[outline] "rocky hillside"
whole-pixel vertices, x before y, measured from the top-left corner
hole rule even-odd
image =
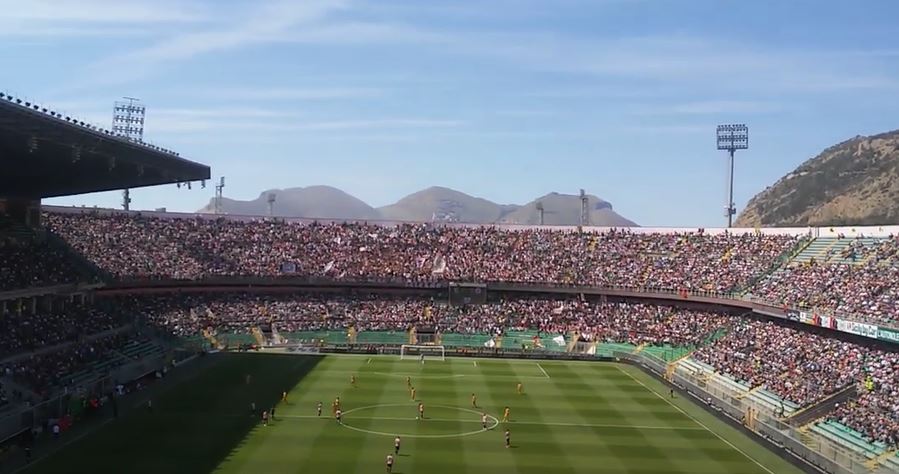
[[[522,206],[503,216],[499,221],[512,223],[533,225],[540,224],[540,213],[538,209],[538,204],[543,207],[543,224],[548,225],[575,225],[580,221],[581,209],[580,196],[571,194],[562,194],[553,192]],[[611,204],[593,195],[587,195],[590,222],[595,225],[619,227],[627,227],[636,226],[635,223],[617,214],[613,209]]]
[[[222,209],[224,213],[235,215],[269,215],[268,196],[274,194],[275,202],[273,206],[274,215],[281,217],[293,217],[298,216],[314,218],[329,218],[335,216],[352,220],[370,220],[382,218],[377,210],[360,200],[338,189],[327,186],[309,186],[276,190],[268,190],[263,192],[254,200],[245,201],[222,198]],[[214,213],[214,198],[207,205],[198,211],[202,213]]]
[[[326,186],[311,186],[303,188],[277,189],[262,192],[255,200],[243,201],[223,198],[222,209],[224,213],[235,215],[269,215],[268,196],[275,195],[274,215],[280,217],[330,218],[354,220],[392,220],[422,222],[442,221],[487,224],[498,223],[521,224],[540,224],[538,204],[543,207],[544,223],[548,225],[578,225],[580,220],[580,200],[578,196],[555,193],[551,193],[524,205],[508,204],[499,204],[444,187],[431,187],[405,197],[393,204],[375,209],[362,201],[338,189]],[[591,225],[621,227],[637,225],[633,222],[615,213],[611,204],[595,196],[587,195],[590,209],[590,221]],[[203,213],[214,212],[214,199],[197,212]]]
[[[868,137],[859,136],[831,147],[806,162],[751,199],[735,224],[741,227],[772,226],[805,226],[878,225],[899,223],[899,130]]]

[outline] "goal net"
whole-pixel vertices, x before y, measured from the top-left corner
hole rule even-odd
[[[402,345],[400,354],[401,356],[401,360],[412,359],[418,359],[424,356],[424,358],[429,359],[445,360],[445,347],[441,345]]]

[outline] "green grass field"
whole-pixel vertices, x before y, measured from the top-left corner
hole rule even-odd
[[[793,474],[799,470],[685,399],[670,399],[666,387],[634,367],[598,362],[548,362],[471,359],[429,360],[423,365],[393,357],[228,354],[219,363],[154,400],[154,413],[139,409],[35,463],[28,472],[80,472],[363,473],[384,472],[384,457],[393,450],[393,435],[402,436],[402,448],[394,473],[670,473]],[[288,403],[278,402],[275,421],[265,428],[248,410],[252,400],[261,408],[277,402],[283,389],[289,390]],[[406,375],[412,377],[417,399],[425,404],[425,420],[416,420],[416,407],[406,386]],[[330,417],[330,402],[339,395],[345,413],[343,426]],[[511,423],[498,423],[504,406],[511,407]],[[481,429],[480,411],[490,414],[490,430]],[[512,449],[505,449],[503,430],[511,430]],[[323,401],[323,417],[316,417],[315,404]],[[471,394],[475,392],[480,409],[471,408]],[[525,394],[515,394],[517,382],[523,383]],[[349,384],[352,374],[357,376],[357,388]],[[246,373],[252,374],[252,383],[245,384]]]

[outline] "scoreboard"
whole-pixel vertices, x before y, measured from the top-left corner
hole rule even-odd
[[[487,301],[487,288],[486,284],[467,283],[449,283],[449,304],[452,306],[461,306],[475,304],[485,304]]]

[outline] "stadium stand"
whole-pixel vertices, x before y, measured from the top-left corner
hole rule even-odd
[[[0,291],[4,291],[35,287],[74,283],[91,279],[83,275],[67,253],[51,247],[46,243],[35,242],[30,235],[12,235],[0,232]]]
[[[691,289],[726,292],[741,288],[771,268],[772,264],[797,246],[797,238],[788,235],[683,233],[649,234],[614,230],[593,234],[581,234],[569,231],[532,229],[506,230],[490,227],[438,227],[420,224],[389,227],[357,223],[313,223],[192,217],[178,218],[92,211],[47,213],[44,218],[50,228],[103,269],[123,278],[161,278],[191,280],[219,276],[277,276],[289,265],[294,275],[348,280],[399,279],[406,281],[475,281],[542,282],[629,287],[654,287],[674,290]]]
[[[319,344],[401,345],[410,342],[409,330],[420,324],[437,326],[444,347],[491,347],[583,353],[609,357],[644,354],[707,384],[718,384],[734,403],[744,400],[787,422],[813,407],[825,407],[804,430],[885,466],[899,466],[899,358],[894,347],[878,346],[784,324],[731,315],[698,299],[657,306],[648,296],[637,301],[556,294],[537,297],[508,292],[483,304],[453,306],[437,296],[447,282],[529,283],[559,289],[588,286],[729,297],[749,296],[769,309],[804,309],[895,325],[899,319],[899,238],[837,235],[807,239],[800,233],[591,230],[581,233],[564,229],[288,221],[57,208],[41,213],[41,197],[207,179],[210,169],[148,144],[128,141],[37,107],[0,100],[0,175],[0,390],[0,410],[9,410],[20,401],[35,403],[75,391],[109,390],[119,377],[142,376],[165,360],[171,338],[200,345],[250,345],[275,341],[314,341]],[[341,293],[205,292],[203,286],[231,277],[304,278],[326,281]],[[401,296],[342,290],[352,282],[385,282],[427,288],[427,296]],[[142,285],[162,280],[201,289],[192,293],[142,294]],[[0,419],[0,436],[31,426],[24,416]],[[101,279],[111,286],[98,291],[78,285]],[[827,401],[839,392],[849,395],[831,407]]]
[[[219,334],[249,334],[253,327],[270,325],[285,335],[354,329],[360,334],[356,342],[407,343],[406,332],[417,324],[435,325],[446,339],[450,335],[483,335],[486,341],[491,336],[507,336],[531,343],[534,337],[549,337],[577,332],[584,341],[613,342],[640,345],[680,347],[697,347],[724,326],[727,317],[714,313],[641,304],[587,302],[574,298],[559,300],[537,299],[515,299],[493,304],[452,307],[431,299],[370,297],[361,299],[318,295],[261,296],[248,294],[231,295],[182,295],[140,298],[126,297],[120,305],[145,316],[148,320],[180,336],[195,336],[207,329]]]
[[[809,405],[846,386],[861,380],[865,361],[877,352],[864,346],[829,338],[768,322],[743,319],[734,322],[728,330],[728,334],[694,353],[693,357],[750,388],[762,387],[788,401],[800,406]]]
[[[899,268],[897,256],[899,249],[899,240],[893,237],[884,239],[858,238],[833,238],[824,240],[814,251],[814,256],[809,256],[808,248],[798,256],[794,263],[773,273],[758,283],[751,291],[753,295],[778,304],[848,316],[854,315],[878,322],[896,323],[899,312]]]

